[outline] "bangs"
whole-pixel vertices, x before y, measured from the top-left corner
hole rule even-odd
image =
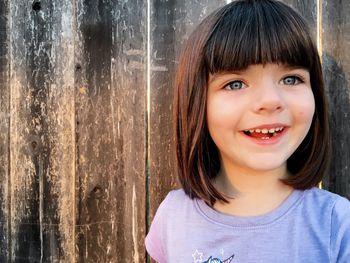
[[[267,0],[253,0],[251,1],[238,1],[231,3],[229,8],[216,14],[220,16],[214,26],[204,49],[204,58],[207,69],[211,74],[223,71],[242,70],[253,64],[262,64],[273,63],[284,64],[292,66],[297,66],[308,69],[313,67],[315,52],[317,55],[317,50],[312,40],[309,35],[309,29],[298,13],[281,3],[272,3]]]

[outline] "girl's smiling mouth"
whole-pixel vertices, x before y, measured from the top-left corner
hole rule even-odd
[[[272,125],[262,125],[258,127],[254,128],[252,128],[241,131],[241,133],[248,137],[252,139],[256,142],[260,144],[269,144],[276,143],[286,132],[288,128],[286,125],[280,124],[274,124]]]

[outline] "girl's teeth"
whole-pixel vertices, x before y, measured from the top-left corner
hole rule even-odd
[[[256,133],[269,134],[267,133],[275,134],[275,133],[283,130],[285,128],[281,127],[276,127],[278,128],[274,128],[266,129],[268,128],[258,129],[244,130],[245,132],[254,133],[254,132]]]
[[[261,132],[264,134],[266,134],[270,131],[267,129],[262,129]]]

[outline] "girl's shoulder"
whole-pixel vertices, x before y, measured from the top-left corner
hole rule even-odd
[[[194,201],[188,197],[182,189],[170,191],[165,198],[160,204],[154,217],[148,233],[146,237],[145,242],[146,248],[151,257],[158,262],[167,262],[166,257],[167,244],[167,240],[169,237],[174,235],[174,231],[179,231],[177,227],[172,226],[180,226],[184,225],[184,219],[186,215],[193,207]]]
[[[319,213],[323,215],[322,219],[324,219],[329,222],[330,229],[329,234],[330,234],[329,239],[330,240],[329,247],[330,262],[349,262],[350,254],[350,201],[347,199],[336,194],[329,192],[325,190],[317,189],[312,189],[307,191],[306,198],[314,201],[314,205],[318,207]]]
[[[330,216],[334,221],[338,216],[345,217],[347,216],[349,218],[346,220],[350,221],[350,201],[346,198],[334,193],[330,192],[326,190],[314,187],[314,188],[305,191],[304,198],[304,205],[310,212],[313,211],[321,216]]]
[[[341,210],[345,212],[350,212],[350,201],[346,198],[334,193],[328,191],[323,189],[320,189],[315,187],[305,191],[305,201],[312,204],[317,207],[325,209],[327,207],[329,207],[336,210]]]
[[[346,198],[331,192],[317,188],[313,188],[305,191],[304,200],[304,209],[310,217],[314,219],[313,222],[319,222],[319,225],[323,223],[328,225],[330,230],[331,240],[332,252],[336,251],[336,249],[344,245],[349,248],[346,255],[350,257],[350,201]]]
[[[165,210],[167,214],[171,213],[173,211],[177,213],[186,207],[191,206],[192,206],[193,202],[193,200],[186,194],[185,193],[183,189],[177,189],[175,190],[171,190],[166,196],[159,206],[158,211],[157,213]]]
[[[177,189],[176,189],[169,191],[165,198],[163,202],[166,201],[166,202],[183,201],[187,201],[191,200],[185,193],[183,189],[181,188]]]
[[[317,216],[323,217],[327,215],[335,219],[339,217],[346,217],[349,222],[350,220],[350,201],[346,198],[339,195],[326,190],[315,187],[304,191],[303,206],[308,212]],[[176,189],[169,192],[158,208],[159,212],[164,210],[164,214],[167,214],[168,217],[172,212],[179,215],[183,211],[191,210],[196,207],[195,200],[190,198],[184,191],[183,189]]]

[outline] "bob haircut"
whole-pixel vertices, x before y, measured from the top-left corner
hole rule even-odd
[[[272,0],[237,0],[215,11],[202,21],[189,38],[182,50],[176,75],[174,97],[174,135],[177,163],[177,171],[179,180],[186,194],[193,198],[199,198],[211,205],[218,201],[228,202],[226,198],[213,186],[212,181],[217,175],[220,169],[220,154],[209,133],[206,121],[206,111],[207,91],[209,74],[225,71],[242,70],[253,64],[275,63],[301,67],[309,70],[312,89],[315,100],[315,111],[310,129],[302,143],[287,161],[287,169],[293,175],[282,181],[296,189],[307,189],[319,184],[328,168],[330,152],[330,139],[327,107],[320,59],[306,22],[297,12],[290,7],[280,2]]]

